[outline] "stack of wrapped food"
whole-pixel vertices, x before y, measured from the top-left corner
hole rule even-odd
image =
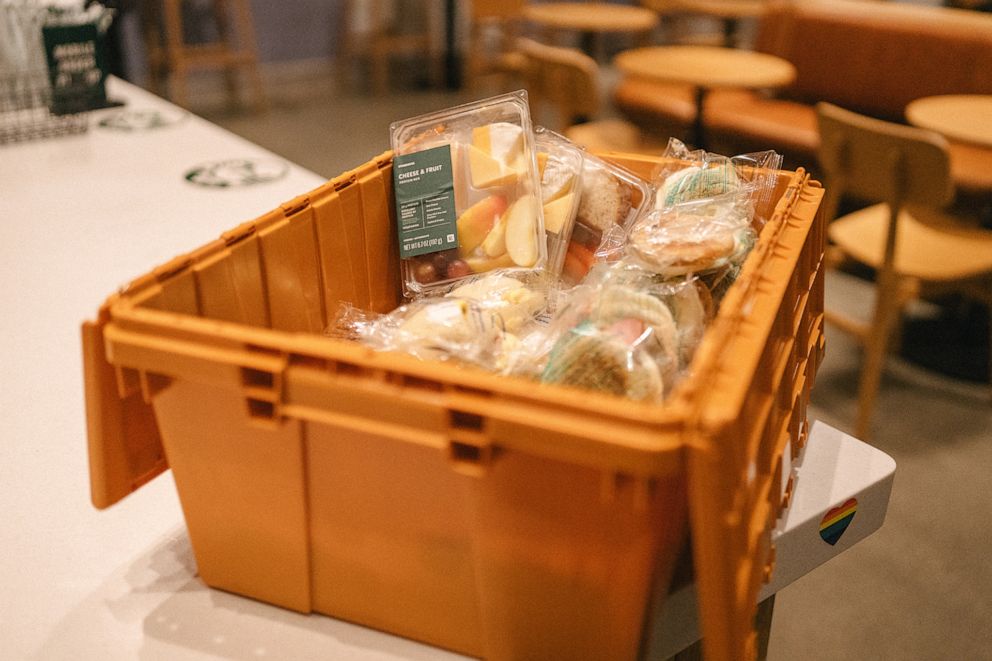
[[[688,373],[697,344],[754,244],[763,219],[755,217],[756,202],[773,191],[771,171],[782,165],[774,151],[730,157],[690,150],[674,139],[649,182],[582,149],[556,133],[531,125],[525,94],[517,92],[392,124],[394,187],[404,295],[410,301],[384,316],[343,305],[328,333],[358,340],[378,350],[404,352],[426,360],[443,360],[550,383],[595,390],[644,401],[662,401]]]

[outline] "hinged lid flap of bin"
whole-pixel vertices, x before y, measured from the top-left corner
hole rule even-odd
[[[141,387],[127,387],[128,375],[116,368],[107,361],[103,335],[109,316],[106,305],[101,311],[97,322],[85,322],[82,326],[82,340],[91,496],[94,506],[103,509],[117,502],[168,468],[151,405],[145,401]]]

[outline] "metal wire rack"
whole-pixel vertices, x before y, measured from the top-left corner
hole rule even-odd
[[[85,132],[89,126],[85,113],[58,115],[51,112],[51,89],[46,68],[22,73],[0,73],[0,144],[45,138]]]

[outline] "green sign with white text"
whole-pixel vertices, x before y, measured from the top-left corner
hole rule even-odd
[[[51,111],[55,114],[77,113],[107,107],[108,103],[105,90],[105,86],[108,70],[103,39],[95,23],[87,23],[78,25],[61,25],[45,26],[42,31],[48,63],[52,90],[52,104]]]
[[[413,153],[394,157],[393,174],[400,253],[401,258],[408,258],[454,248],[458,246],[452,163],[450,147],[446,145]]]

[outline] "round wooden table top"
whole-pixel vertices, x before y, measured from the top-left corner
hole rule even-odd
[[[586,32],[644,32],[652,30],[659,24],[659,18],[656,12],[646,8],[605,3],[553,3],[531,4],[524,7],[523,15],[527,20],[549,27]]]
[[[908,122],[916,126],[935,131],[950,139],[979,145],[992,148],[992,95],[940,95],[913,100],[906,108],[905,113]]]
[[[693,13],[722,18],[752,18],[761,16],[768,12],[769,5],[768,0],[652,0],[648,6],[662,13]]]
[[[666,82],[690,84],[702,88],[746,88],[751,89],[781,87],[792,82],[796,75],[795,67],[787,60],[767,54],[731,48],[683,45],[646,47],[625,51],[616,56],[614,63],[623,74]]]

